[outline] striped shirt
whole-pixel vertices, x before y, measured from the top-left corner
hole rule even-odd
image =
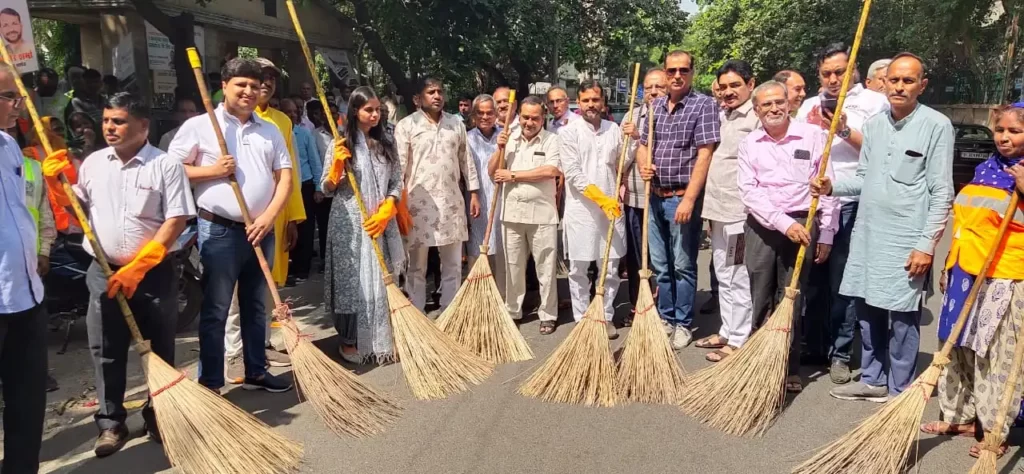
[[[696,162],[697,147],[714,144],[720,142],[720,131],[719,108],[712,98],[691,90],[669,111],[668,96],[658,98],[652,105],[655,123],[655,144],[652,156],[657,171],[651,185],[664,189],[682,189],[688,184]],[[648,142],[648,133],[645,126],[641,131],[640,144],[646,146]]]

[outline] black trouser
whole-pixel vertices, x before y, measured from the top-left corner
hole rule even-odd
[[[47,316],[44,303],[25,311],[0,315],[0,379],[3,383],[3,403],[4,458],[0,470],[3,474],[37,473],[38,469],[46,402],[47,348],[46,334]]]
[[[319,256],[322,268],[326,259],[326,247],[329,221],[332,205],[332,198],[324,197],[320,203],[314,203],[314,211],[318,236],[319,242]]]
[[[624,206],[624,215],[626,226],[626,234],[627,254],[625,260],[628,278],[629,292],[629,296],[631,307],[635,308],[636,304],[640,280],[639,276],[639,272],[642,267],[642,228],[644,213],[644,209],[630,206]]]
[[[298,241],[295,248],[291,253],[292,261],[292,273],[296,276],[302,278],[307,278],[309,273],[313,252],[315,229],[316,222],[314,196],[315,189],[313,180],[308,180],[301,183],[301,192],[303,203],[305,209],[306,219],[298,225]]]
[[[93,262],[87,271],[86,282],[90,292],[90,303],[87,315],[88,340],[96,373],[96,387],[99,412],[94,416],[97,425],[101,430],[122,428],[127,414],[123,404],[126,385],[126,368],[129,346],[132,342],[129,330],[116,299],[107,298],[107,279],[97,263]],[[175,356],[175,338],[177,314],[177,285],[172,257],[168,256],[163,262],[149,270],[139,285],[129,304],[143,337],[150,342],[153,353],[173,367]],[[147,423],[155,423],[152,408],[148,402],[143,409],[143,416]]]
[[[792,242],[782,231],[767,229],[756,221],[752,216],[748,216],[745,227],[745,237],[744,260],[749,275],[753,310],[753,326],[755,330],[764,325],[778,303],[784,296],[784,290],[790,283],[800,245]],[[794,302],[794,322],[792,326],[789,359],[789,376],[798,374],[800,363],[800,336],[803,295],[798,295]],[[800,289],[805,287],[814,256],[818,232],[816,225],[811,234],[811,243],[805,255],[804,265],[800,278]],[[789,215],[802,224],[806,216],[802,217],[798,214]]]

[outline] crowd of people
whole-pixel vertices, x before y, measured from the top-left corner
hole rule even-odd
[[[394,124],[395,103],[368,87],[357,87],[340,107],[328,99],[342,139],[336,140],[311,83],[293,97],[279,99],[280,69],[267,59],[230,59],[220,71],[215,118],[223,133],[228,154],[222,152],[212,124],[195,99],[179,96],[173,104],[178,126],[150,144],[151,107],[130,93],[101,92],[102,78],[85,70],[63,109],[65,128],[44,101],[58,78],[41,73],[35,85],[54,152],[48,155],[30,127],[19,126],[25,101],[16,88],[12,69],[0,65],[0,118],[24,143],[0,132],[0,175],[4,200],[0,215],[0,345],[0,377],[4,384],[5,473],[37,471],[46,383],[45,309],[42,303],[46,248],[59,233],[82,233],[57,176],[69,178],[102,248],[115,274],[108,279],[94,262],[86,275],[91,295],[87,322],[98,396],[96,456],[120,451],[128,437],[123,403],[130,336],[113,296],[124,293],[154,354],[174,364],[175,285],[169,259],[177,238],[193,218],[198,227],[203,293],[199,322],[199,384],[218,392],[229,382],[250,390],[289,391],[293,381],[268,373],[268,367],[289,365],[288,355],[272,349],[267,287],[254,248],[263,249],[277,286],[307,279],[319,254],[325,308],[339,335],[338,355],[354,365],[395,360],[383,271],[401,279],[413,305],[426,308],[430,249],[437,249],[440,310],[451,304],[468,263],[488,257],[510,317],[521,322],[528,288],[539,290],[539,334],[550,335],[558,329],[560,265],[567,274],[571,313],[578,322],[588,307],[601,259],[609,252],[605,315],[610,340],[630,318],[615,319],[615,296],[625,279],[634,306],[646,244],[659,313],[671,346],[678,351],[694,343],[712,363],[730,357],[764,324],[790,283],[801,246],[806,247],[804,271],[795,277],[810,300],[798,295],[786,390],[801,392],[801,341],[824,333],[834,398],[883,402],[904,391],[915,377],[922,307],[937,246],[951,216],[955,231],[940,283],[945,292],[938,336],[945,339],[986,256],[1011,193],[1024,191],[1024,103],[1001,108],[994,133],[998,152],[978,168],[976,178],[956,196],[951,175],[954,133],[949,119],[917,100],[928,84],[925,62],[910,52],[872,63],[862,84],[845,44],[832,44],[816,57],[819,93],[807,96],[808,81],[789,69],[758,85],[749,63],[730,59],[717,70],[711,96],[692,89],[697,58],[685,51],[669,51],[662,66],[645,71],[641,103],[618,124],[607,115],[606,90],[595,80],[578,85],[573,113],[568,90],[558,86],[511,103],[509,87],[458,99],[458,115],[447,113],[444,84],[427,76],[417,85],[416,111]],[[1024,312],[1024,221],[1018,211],[995,265],[939,388],[943,420],[921,426],[928,433],[957,434],[992,428],[998,393]],[[722,320],[718,333],[692,341],[697,299],[698,253],[706,232],[711,239],[713,302]],[[851,361],[856,328],[861,332],[861,378],[852,383]],[[253,222],[247,224],[228,180],[235,175]],[[143,412],[147,432],[159,442],[158,421],[148,404]],[[483,241],[494,193],[499,193],[491,241]],[[827,163],[823,160],[829,126],[838,123]],[[379,242],[387,269],[378,266],[372,240]],[[843,76],[853,68],[854,80],[843,92]],[[647,214],[648,242],[641,241]]]

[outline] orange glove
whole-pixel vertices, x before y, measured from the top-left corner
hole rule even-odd
[[[404,236],[408,235],[412,227],[412,218],[407,205],[408,197],[407,189],[403,189],[401,200],[398,202],[396,219],[400,234]]]
[[[593,201],[601,208],[609,220],[613,220],[621,216],[621,209],[618,200],[605,195],[596,185],[592,184],[586,186],[583,192],[584,196]]]
[[[335,142],[333,156],[327,180],[336,186],[339,183],[344,172],[345,164],[346,160],[351,157],[351,153],[345,145],[345,141],[343,138]]]
[[[49,190],[53,190],[53,194],[58,204],[62,206],[70,206],[71,202],[59,180],[59,175],[64,174],[70,183],[74,184],[77,180],[77,173],[68,159],[66,149],[62,149],[53,152],[42,161],[41,168]]]
[[[167,249],[157,241],[150,241],[144,246],[130,263],[122,267],[108,280],[107,291],[108,298],[113,298],[119,290],[123,292],[126,298],[130,299],[147,272],[162,261],[166,257]]]
[[[394,218],[399,213],[393,199],[387,199],[379,205],[374,215],[368,218],[363,224],[363,228],[372,238],[376,238],[383,234],[390,220]]]

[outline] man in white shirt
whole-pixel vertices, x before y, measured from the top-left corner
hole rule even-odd
[[[881,94],[887,94],[886,78],[888,67],[892,61],[891,59],[880,59],[875,61],[869,66],[864,83],[865,88],[872,90]]]
[[[614,226],[605,282],[604,293],[606,327],[610,340],[618,336],[612,321],[614,314],[614,301],[621,283],[618,267],[619,260],[625,255],[625,224],[621,219],[621,207],[617,198],[616,181],[623,140],[621,129],[613,122],[602,119],[601,112],[605,104],[603,88],[595,81],[580,85],[578,100],[582,113],[582,118],[570,123],[559,131],[561,168],[566,180],[565,210],[563,219],[564,245],[570,264],[568,276],[574,319],[580,321],[589,306],[591,283],[588,273],[591,263],[596,262],[600,270],[605,253],[606,234],[610,225]]]
[[[175,98],[174,113],[174,119],[180,125],[162,135],[158,143],[158,148],[166,152],[170,144],[181,125],[187,120],[199,114],[198,109],[198,105],[195,99],[191,97],[184,96]]]
[[[126,424],[127,412],[123,404],[127,381],[126,372],[131,335],[115,298],[118,291],[126,297],[143,336],[155,355],[174,366],[175,352],[177,275],[169,253],[196,210],[182,164],[148,143],[150,111],[141,98],[128,93],[117,93],[108,98],[104,107],[102,130],[109,147],[96,151],[83,161],[74,190],[90,218],[90,223],[102,248],[84,247],[94,257],[102,250],[115,274],[108,279],[97,262],[91,263],[86,276],[90,297],[87,326],[95,373],[99,409],[94,418],[100,433],[93,449],[97,457],[109,456],[120,450],[130,436]],[[148,402],[142,411],[146,430],[157,443],[161,440],[153,408]],[[70,166],[67,157],[46,159],[47,171]],[[61,199],[68,199],[61,188],[57,189]]]
[[[267,373],[265,347],[267,283],[252,246],[259,245],[272,267],[275,238],[285,238],[273,235],[274,221],[286,204],[292,189],[291,162],[284,138],[276,126],[254,114],[260,92],[262,73],[261,65],[252,59],[235,58],[227,62],[221,72],[225,100],[214,112],[223,132],[229,154],[222,156],[210,119],[206,114],[191,118],[183,124],[169,147],[168,154],[184,163],[187,176],[196,186],[196,199],[198,208],[200,254],[204,269],[204,295],[199,324],[200,364],[199,383],[218,391],[225,383],[224,361],[225,353],[224,339],[226,318],[236,284],[239,300],[245,371],[243,389],[263,389],[274,392],[289,391],[291,383]],[[232,174],[236,175],[253,223],[247,227],[228,179]]]
[[[554,133],[558,133],[559,129],[573,122],[581,119],[581,116],[576,114],[569,110],[569,100],[566,90],[560,86],[553,86],[548,91],[546,95],[549,109],[553,116],[553,118],[547,126],[547,131]]]
[[[852,299],[838,293],[849,252],[850,239],[858,207],[858,197],[842,197],[841,202],[841,216],[828,261],[812,269],[811,288],[807,289],[807,305],[809,312],[817,308],[830,307],[825,344],[829,346],[830,374],[833,383],[842,384],[849,382],[851,377],[849,364],[857,319]],[[855,84],[848,90],[837,134],[831,148],[830,163],[839,182],[854,177],[859,163],[860,151],[864,138],[861,130],[867,119],[889,108],[887,96],[865,88],[860,84]],[[797,119],[820,125],[825,130],[829,129],[836,100],[840,92],[844,75],[848,67],[857,67],[849,63],[848,48],[842,42],[829,45],[819,53],[817,59],[818,73],[824,92],[805,101],[797,114]]]
[[[505,169],[498,169],[498,160],[493,156],[489,163],[488,173],[496,183],[502,183],[502,220],[504,248],[507,262],[506,289],[506,304],[510,315],[517,321],[522,318],[522,306],[526,291],[526,269],[529,256],[533,257],[539,285],[540,303],[538,310],[541,335],[549,335],[555,331],[557,316],[557,287],[556,283],[558,213],[554,178],[559,175],[559,144],[558,136],[544,130],[544,102],[538,96],[528,96],[519,103],[520,130],[513,132],[511,126],[498,136],[498,147],[507,147]]]
[[[47,349],[46,311],[43,303],[43,285],[37,270],[37,232],[34,220],[26,204],[25,184],[22,153],[14,138],[2,131],[14,127],[25,100],[17,90],[14,69],[0,62],[0,279],[3,283],[0,287],[0,379],[3,383],[4,416],[3,420],[4,450],[3,468],[6,473],[38,472],[46,403]]]
[[[759,119],[752,104],[751,96],[755,83],[750,65],[743,60],[728,60],[718,69],[716,79],[721,95],[720,132],[721,142],[714,152],[708,174],[703,215],[710,223],[712,259],[719,286],[719,310],[722,323],[718,333],[695,342],[696,347],[715,350],[705,356],[708,361],[717,362],[730,355],[743,345],[750,334],[753,320],[750,280],[743,257],[744,241],[744,224],[747,215],[737,180],[739,146],[749,133],[759,127]]]
[[[498,148],[497,141],[499,134],[496,124],[497,108],[493,97],[487,94],[481,94],[472,101],[469,114],[476,126],[468,132],[468,147],[476,168],[480,190],[480,211],[477,217],[470,220],[470,238],[468,244],[468,267],[472,268],[480,254],[480,247],[483,241],[491,211],[490,207],[496,186],[486,174],[491,160]],[[488,256],[491,260],[492,273],[500,293],[505,294],[505,264],[501,238],[502,228],[500,220],[501,199],[496,202],[495,219],[488,244]]]
[[[492,95],[497,105],[497,122],[499,129],[505,125],[508,114],[512,114],[509,127],[511,132],[515,132],[519,130],[520,126],[518,118],[515,114],[515,109],[518,105],[509,103],[511,88],[504,86],[497,87]]]

